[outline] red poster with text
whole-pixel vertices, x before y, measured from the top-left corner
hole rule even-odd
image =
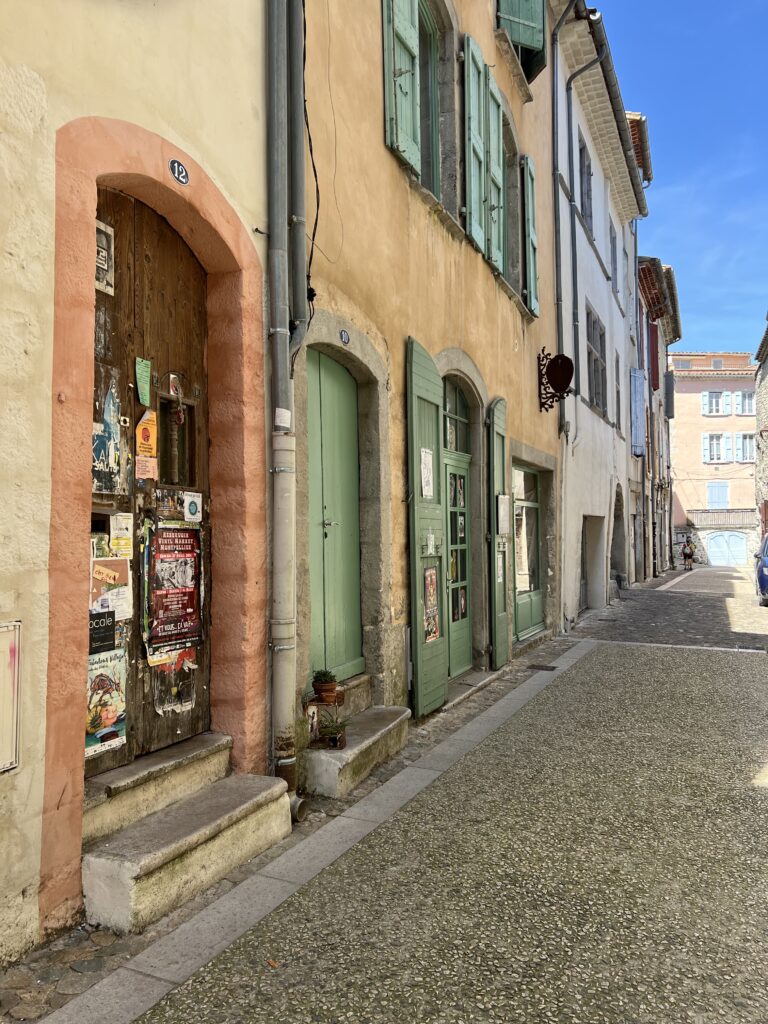
[[[201,559],[200,532],[193,529],[165,528],[159,527],[151,537],[150,569],[149,646],[154,649],[185,646],[202,638],[201,591],[200,585]]]

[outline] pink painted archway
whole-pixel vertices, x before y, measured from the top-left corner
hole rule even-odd
[[[53,367],[52,372],[52,477],[49,576],[50,599],[44,797],[39,905],[43,933],[71,922],[82,906],[80,867],[82,826],[84,734],[88,645],[85,611],[88,602],[91,483],[92,386],[94,374],[94,282],[97,185],[107,185],[137,198],[165,217],[191,248],[207,272],[207,306],[212,562],[211,699],[213,728],[233,735],[233,761],[238,770],[266,771],[266,638],[267,563],[263,321],[263,270],[249,233],[208,175],[193,158],[163,138],[125,121],[89,117],[72,121],[57,132]],[[189,172],[189,185],[178,185],[167,168],[172,157],[181,160]]]

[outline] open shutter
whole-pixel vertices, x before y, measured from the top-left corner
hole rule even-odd
[[[446,588],[442,444],[443,382],[432,358],[415,340],[409,338],[407,352],[410,558],[411,590],[411,643],[413,674],[414,712],[417,718],[441,706],[446,700],[448,673],[448,651],[446,627]]]
[[[486,99],[487,121],[487,149],[486,153],[487,181],[486,189],[487,201],[486,231],[487,235],[487,257],[500,273],[504,273],[505,265],[506,204],[505,200],[503,130],[501,95],[490,69],[486,67],[487,95]]]
[[[643,370],[639,368],[630,368],[630,377],[631,447],[633,456],[640,457],[644,454],[645,448],[645,375]]]
[[[722,411],[724,415],[732,415],[732,399],[731,392],[725,390],[722,394]]]
[[[701,394],[701,411],[702,415],[708,415],[709,403],[709,392],[704,390]]]
[[[734,410],[735,415],[742,415],[743,411],[743,394],[741,391],[733,392]]]
[[[702,461],[707,464],[710,460],[709,433],[703,433],[702,436]]]
[[[743,433],[738,432],[734,434],[735,442],[735,462],[744,462],[744,452]]]
[[[418,0],[383,0],[384,10],[384,43],[386,143],[420,174],[421,168],[420,133],[419,33],[418,14]]]
[[[725,433],[722,435],[723,453],[722,457],[725,462],[733,462],[733,438],[731,433]]]
[[[478,44],[467,34],[464,47],[466,147],[465,152],[466,174],[466,232],[481,250],[485,251],[486,165],[485,161],[486,103],[485,65]]]
[[[511,43],[536,51],[542,50],[545,46],[544,31],[544,13],[545,7],[544,0],[498,0],[498,18],[500,27],[507,33]]]
[[[490,573],[492,669],[500,669],[509,659],[508,578],[508,537],[510,509],[510,499],[507,489],[506,462],[506,422],[507,408],[505,399],[497,398],[490,405],[488,415],[489,440],[490,532]],[[502,521],[506,511],[506,522]]]
[[[539,312],[538,279],[538,250],[536,230],[535,185],[535,173],[533,161],[529,156],[523,156],[522,161],[523,192],[525,227],[525,247],[526,263],[525,272],[526,304],[531,312],[536,316]]]

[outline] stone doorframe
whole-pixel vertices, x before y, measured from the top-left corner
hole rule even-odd
[[[360,537],[362,646],[366,673],[372,677],[374,704],[402,704],[408,701],[404,627],[392,623],[392,521],[389,431],[389,400],[390,380],[388,364],[368,337],[345,318],[324,310],[317,310],[305,345],[323,353],[343,366],[358,383],[358,438],[360,473]],[[310,674],[310,635],[311,622],[309,533],[301,524],[307,522],[309,499],[306,356],[302,351],[297,358],[294,382],[297,434],[297,711]]]
[[[470,525],[471,549],[472,665],[477,669],[489,668],[490,626],[489,559],[487,538],[488,522],[488,444],[486,418],[489,402],[488,390],[477,366],[467,353],[457,348],[447,348],[433,358],[442,378],[451,377],[461,384],[469,406],[470,434],[470,490],[471,494]]]
[[[81,852],[88,632],[85,627],[90,581],[92,386],[94,374],[94,337],[97,186],[111,187],[140,200],[166,219],[190,247],[207,273],[207,324],[212,552],[211,707],[213,728],[233,736],[233,761],[238,770],[265,771],[267,756],[267,625],[266,460],[264,399],[263,270],[250,233],[202,167],[176,145],[136,125],[108,118],[82,117],[60,127],[56,137],[55,242],[50,550],[49,559],[49,652],[46,703],[45,774],[39,902],[42,933],[71,923],[82,906],[80,861]],[[187,186],[178,185],[169,172],[170,159],[182,160],[190,176]]]

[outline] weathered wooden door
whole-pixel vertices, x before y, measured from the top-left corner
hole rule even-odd
[[[447,503],[446,507],[447,519],[447,597],[449,648],[448,677],[454,677],[468,670],[472,663],[471,588],[471,553],[469,516],[470,502],[470,488],[469,466],[472,458],[466,454],[446,451],[444,457]]]
[[[509,532],[509,496],[507,490],[506,447],[506,400],[498,398],[491,403],[488,415],[489,449],[490,535],[490,551],[491,664],[494,669],[501,668],[509,659],[509,633],[507,575],[507,540]]]
[[[98,189],[91,561],[90,637],[86,734],[86,774],[95,774],[208,729],[210,722],[209,676],[210,539],[208,461],[206,343],[206,275],[190,249],[165,220],[143,204],[113,190]]]
[[[446,698],[448,675],[448,643],[446,629],[446,577],[445,520],[442,430],[443,383],[436,366],[427,351],[413,339],[409,339],[407,353],[409,502],[410,571],[411,575],[411,641],[415,716],[423,716],[441,706]]]
[[[355,380],[343,366],[310,348],[307,353],[310,537],[311,640],[310,645],[311,669],[330,669],[340,681],[363,671],[360,582],[359,475],[357,388]]]

